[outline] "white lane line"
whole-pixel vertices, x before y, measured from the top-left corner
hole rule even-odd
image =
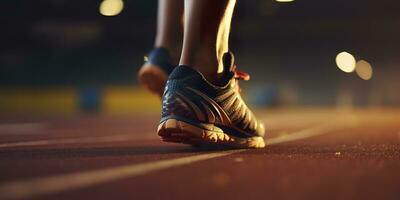
[[[239,152],[246,151],[244,150],[230,150],[232,151],[227,151],[204,154],[179,158],[139,164],[128,165],[103,169],[91,171],[74,173],[62,175],[34,179],[22,181],[17,181],[5,184],[0,186],[0,199],[13,199],[30,198],[41,195],[52,194],[59,192],[82,188],[104,183],[135,176],[147,174],[151,172],[157,171],[173,167],[191,164],[192,163],[228,155]]]
[[[11,147],[35,146],[47,145],[62,144],[66,144],[87,143],[92,143],[111,142],[115,142],[126,141],[138,138],[139,137],[132,134],[126,134],[122,135],[117,135],[103,136],[85,137],[63,138],[63,139],[41,140],[30,141],[26,141],[10,143],[6,143],[0,144],[0,148]],[[158,137],[148,134],[144,135],[140,135],[140,139],[147,139],[156,138]]]
[[[224,156],[235,153],[247,151],[248,150],[235,150],[218,152],[165,160],[152,162],[114,167],[91,171],[78,172],[74,173],[26,180],[23,180],[11,182],[0,185],[0,199],[16,199],[29,198],[42,195],[46,195],[75,189],[79,189],[95,185],[141,175],[174,167],[191,164],[196,162]],[[327,124],[298,131],[290,134],[268,139],[267,145],[271,145],[294,141],[328,133],[346,127],[344,124],[336,125]]]
[[[46,145],[63,144],[88,143],[114,142],[126,141],[131,139],[138,138],[138,136],[133,134],[125,134],[121,135],[101,136],[93,137],[69,138],[59,139],[39,140],[31,141],[27,141],[7,143],[0,143],[0,148],[11,147],[36,146]],[[267,140],[267,145],[275,144],[277,142],[288,140],[293,140],[290,138],[298,139],[310,137],[314,134],[318,134],[325,129],[329,129],[331,125],[327,124],[322,126],[317,126],[313,128],[304,130],[299,132],[288,135],[281,136],[276,138],[272,138]],[[140,139],[154,139],[159,138],[153,134],[144,134],[140,135]],[[350,123],[343,122],[338,124],[345,125]],[[349,118],[348,117],[347,122],[355,121]],[[299,133],[303,131],[305,133]],[[1,131],[1,124],[0,129]]]
[[[272,138],[266,140],[266,145],[270,145],[300,140],[328,133],[335,130],[343,129],[346,126],[334,126],[330,124],[326,124],[324,125],[316,126],[314,127],[298,131],[294,133],[289,134],[276,137]]]

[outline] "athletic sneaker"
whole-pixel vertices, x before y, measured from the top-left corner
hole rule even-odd
[[[148,57],[145,57],[145,63],[139,71],[138,76],[139,82],[147,88],[150,92],[157,94],[161,97],[163,93],[166,82],[170,73],[171,73],[175,66],[172,61],[172,59],[167,49],[163,48],[155,48],[149,53]]]
[[[229,145],[227,146],[242,148],[263,148],[265,145],[263,137],[264,135],[264,125],[256,119],[254,115],[245,104],[241,97],[238,82],[239,79],[249,80],[249,75],[243,72],[236,71],[232,53],[226,53],[223,58],[224,66],[224,73],[221,79],[221,84],[215,85],[207,81],[201,73],[187,66],[179,66],[175,68],[169,77],[163,96],[162,105],[162,117],[158,129],[158,134],[164,141],[191,144],[195,145],[208,144]]]

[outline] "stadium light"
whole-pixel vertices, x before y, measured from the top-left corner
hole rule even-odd
[[[276,0],[276,2],[286,3],[289,2],[293,2],[295,0]]]
[[[373,69],[371,65],[371,64],[364,60],[361,60],[357,62],[355,70],[357,74],[361,79],[366,80],[370,80],[372,77],[373,73]]]
[[[119,14],[123,9],[124,5],[124,2],[121,0],[103,0],[100,5],[99,10],[100,13],[105,16],[115,16]]]
[[[336,63],[339,69],[347,73],[350,73],[354,71],[356,66],[356,61],[354,57],[354,56],[347,52],[340,52],[336,57]]]

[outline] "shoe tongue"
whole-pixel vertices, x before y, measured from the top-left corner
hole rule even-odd
[[[233,72],[234,72],[235,65],[234,64],[234,56],[232,52],[226,52],[223,56],[223,63],[224,69],[224,73]]]
[[[223,85],[229,82],[234,76],[235,65],[234,62],[234,56],[232,52],[226,52],[223,56],[223,58],[222,58],[224,70],[222,75],[221,78],[221,84],[223,84]]]

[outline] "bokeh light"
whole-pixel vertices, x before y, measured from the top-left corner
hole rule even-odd
[[[105,1],[101,2],[99,10],[102,15],[107,16],[115,16],[119,14],[123,9],[124,5],[124,2],[121,0],[103,0]]]
[[[373,70],[371,64],[364,60],[361,60],[357,62],[355,71],[360,78],[364,80],[369,80],[371,79],[373,74]]]
[[[350,73],[354,71],[356,66],[356,61],[354,57],[354,56],[347,52],[340,52],[336,57],[336,63],[339,69],[347,73]]]

